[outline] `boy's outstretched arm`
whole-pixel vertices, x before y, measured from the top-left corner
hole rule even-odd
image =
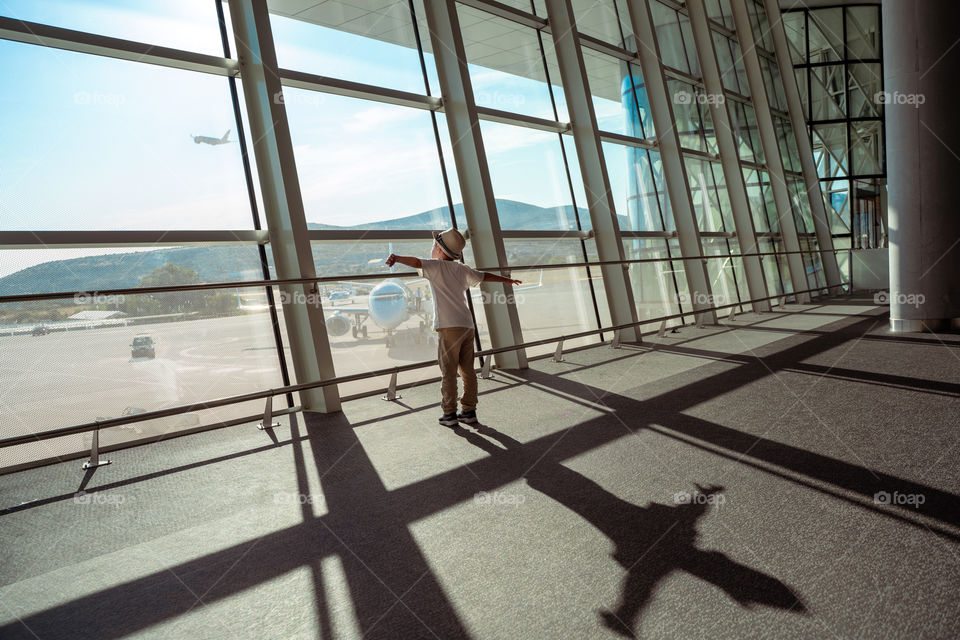
[[[489,272],[484,272],[484,282],[498,282],[507,284],[520,285],[522,281],[508,278]]]
[[[396,263],[399,263],[419,270],[422,266],[421,261],[419,258],[412,256],[405,256],[393,254],[391,253],[385,261],[386,266],[391,267]]]

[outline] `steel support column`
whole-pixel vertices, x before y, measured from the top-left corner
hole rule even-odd
[[[824,202],[808,129],[798,88],[779,6],[777,0],[764,0],[777,60],[786,97],[793,130],[796,137],[804,181],[811,208],[821,261],[826,281],[831,293],[839,293],[842,282],[833,243],[832,234]]]
[[[570,0],[547,0],[546,7],[566,101],[571,120],[572,134],[575,144],[599,259],[603,261],[624,260],[624,252],[600,139],[597,122],[572,11]],[[601,267],[606,297],[613,325],[637,322],[637,315],[627,265],[606,265]],[[623,340],[639,342],[641,338],[639,327],[632,327],[621,335]]]
[[[685,258],[694,258],[702,255],[702,245],[692,202],[674,113],[659,52],[659,47],[651,15],[646,0],[630,0],[628,6],[633,31],[637,39],[638,56],[648,98],[667,189],[670,198],[681,254]],[[711,324],[716,322],[716,315],[710,303],[712,299],[706,267],[704,260],[688,259],[683,262],[694,311],[706,310],[697,317],[697,322],[706,321]]]
[[[278,278],[312,278],[316,275],[285,108],[267,5],[257,0],[231,0],[231,21],[236,41],[243,88],[272,251]],[[315,284],[281,286],[281,303],[291,349],[291,358],[299,383],[335,378],[334,365],[317,288]],[[332,412],[341,410],[337,389],[332,386],[300,391],[300,403],[306,411]]]
[[[756,44],[745,0],[730,0],[730,2],[752,99],[755,106],[757,123],[779,220],[780,233],[787,256],[790,278],[794,291],[802,291],[809,288],[804,267],[793,209],[785,177],[783,164],[764,79],[756,49]],[[796,294],[797,302],[809,302],[809,294]]]
[[[757,256],[749,256],[758,252],[754,225],[747,191],[739,156],[738,148],[727,103],[703,0],[687,0],[687,6],[694,40],[698,54],[703,80],[708,96],[714,98],[707,100],[710,110],[729,199],[731,205],[740,253],[745,256],[742,261],[751,300],[768,296],[761,259]],[[769,301],[763,301],[754,305],[753,311],[770,311]]]
[[[427,0],[424,5],[444,106],[469,232],[469,241],[477,264],[487,267],[495,266],[508,267],[490,176],[456,8],[455,0]],[[489,328],[492,348],[499,348],[524,342],[511,286],[497,283],[481,283],[485,300],[483,307]],[[498,368],[527,368],[526,352],[522,349],[495,355]]]

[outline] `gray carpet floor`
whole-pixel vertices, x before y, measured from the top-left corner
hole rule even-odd
[[[616,350],[600,346],[566,354],[565,362],[538,360],[524,371],[496,371],[495,380],[481,381],[480,426],[440,427],[436,384],[406,389],[396,404],[371,397],[346,403],[342,414],[285,416],[272,435],[247,424],[110,453],[113,464],[85,474],[75,460],[0,477],[0,638],[477,638],[955,638],[960,624],[960,478],[957,462],[960,397],[960,335],[889,334],[886,309],[856,297],[723,321],[722,326],[689,327]]]

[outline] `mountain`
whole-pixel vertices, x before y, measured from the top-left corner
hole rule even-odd
[[[142,277],[168,262],[196,271],[203,282],[212,282],[243,279],[260,279],[261,273],[257,248],[249,245],[207,245],[164,248],[138,252],[110,254],[52,261],[33,266],[0,278],[0,295],[62,291],[91,291],[137,287]],[[547,208],[499,198],[496,202],[502,229],[538,230],[577,229],[573,206]],[[319,275],[363,273],[370,270],[369,262],[384,252],[383,243],[324,243],[313,246]],[[446,206],[408,216],[349,227],[355,229],[439,230],[450,226]],[[396,252],[422,253],[428,237],[425,232],[425,241],[394,243]],[[453,207],[458,228],[467,227],[462,203]],[[591,229],[588,212],[580,207],[580,218],[583,229]],[[319,223],[308,223],[309,229],[344,229],[348,228]],[[621,228],[628,228],[625,216],[619,216]],[[511,247],[515,252],[521,241],[511,241]],[[268,250],[268,263],[273,264]]]
[[[501,229],[528,230],[573,230],[577,228],[573,205],[547,208],[507,199],[497,199],[496,203]],[[441,207],[420,213],[404,217],[353,226],[352,229],[439,230],[450,226],[446,207]],[[453,206],[458,228],[468,227],[462,203]],[[588,211],[582,207],[578,207],[582,229],[587,230],[592,228]],[[307,223],[310,229],[336,229],[345,228],[320,223]],[[626,216],[617,216],[622,229],[628,228]]]

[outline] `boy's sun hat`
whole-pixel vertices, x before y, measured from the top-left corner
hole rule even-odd
[[[466,243],[464,236],[457,229],[451,228],[444,231],[435,233],[434,238],[436,243],[444,253],[453,259],[460,259],[461,255]]]

